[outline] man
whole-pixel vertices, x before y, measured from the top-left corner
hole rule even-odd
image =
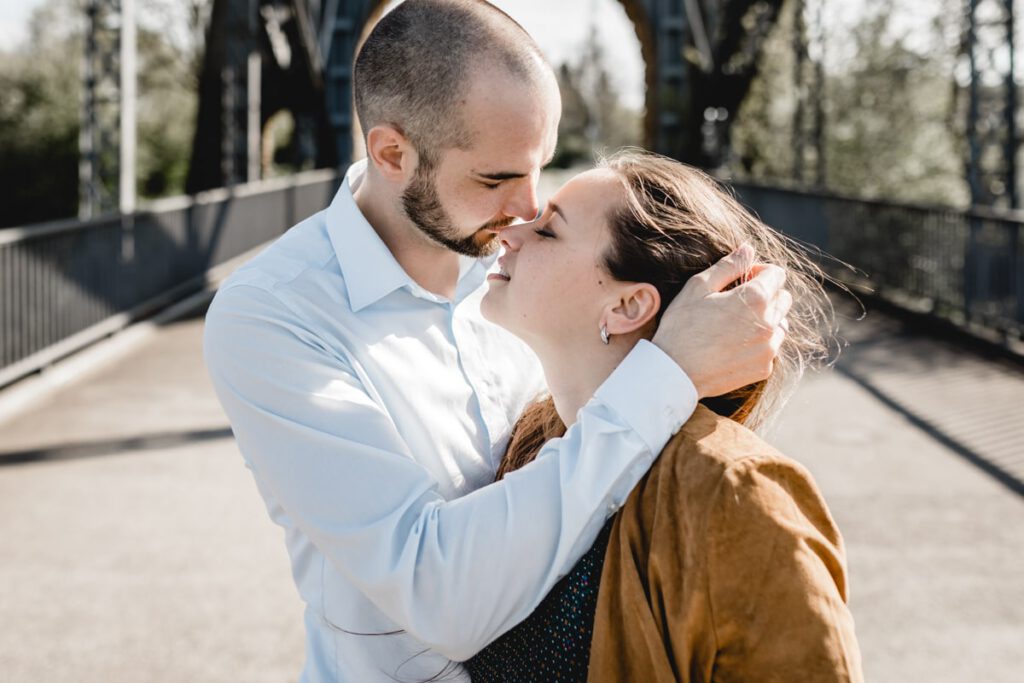
[[[727,294],[716,293],[749,270],[742,254],[698,277],[667,312],[654,344],[642,343],[599,390],[565,438],[549,443],[535,463],[489,487],[515,417],[543,388],[537,361],[523,344],[481,318],[478,306],[500,229],[518,219],[531,220],[539,213],[535,189],[540,169],[553,155],[560,109],[557,85],[533,40],[509,17],[481,0],[409,0],[381,19],[359,54],[355,68],[356,107],[366,138],[368,161],[354,165],[330,207],[296,226],[224,283],[208,314],[204,350],[211,377],[272,518],[285,530],[295,580],[306,606],[307,653],[303,681],[428,680],[442,672],[465,678],[458,664],[526,616],[589,546],[674,431],[689,417],[699,396],[719,394],[766,376],[781,336],[788,302],[779,272],[770,268]]]

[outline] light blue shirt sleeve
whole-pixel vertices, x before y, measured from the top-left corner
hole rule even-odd
[[[329,562],[390,619],[425,644],[453,660],[463,661],[527,616],[592,543],[607,517],[617,509],[666,443],[696,408],[696,391],[680,368],[652,344],[640,343],[579,413],[577,422],[564,437],[547,443],[536,461],[500,481],[448,502],[439,494],[436,480],[415,460],[416,443],[406,443],[383,407],[371,398],[346,359],[323,343],[270,292],[244,284],[219,292],[207,318],[203,350],[210,374],[242,452],[258,480]]]

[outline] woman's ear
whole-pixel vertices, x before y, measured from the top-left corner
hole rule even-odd
[[[648,283],[632,283],[624,287],[618,302],[606,313],[605,324],[610,335],[623,335],[632,333],[640,330],[655,318],[660,307],[660,295],[656,287]]]
[[[418,157],[415,150],[403,133],[397,127],[386,124],[382,124],[373,127],[367,135],[366,142],[367,157],[383,178],[403,186],[410,180],[418,162]]]

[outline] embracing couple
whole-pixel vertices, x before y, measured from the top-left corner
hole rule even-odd
[[[272,519],[284,529],[293,575],[305,605],[306,657],[303,682],[476,681],[860,681],[860,658],[847,602],[845,555],[840,535],[809,473],[755,436],[805,367],[823,357],[828,305],[813,266],[700,171],[639,150],[622,152],[571,180],[542,208],[536,198],[537,175],[554,153],[561,104],[556,79],[532,39],[508,16],[482,0],[408,0],[381,19],[355,59],[355,106],[366,137],[367,160],[351,167],[330,207],[296,226],[224,283],[206,317],[205,356],[216,389]]]

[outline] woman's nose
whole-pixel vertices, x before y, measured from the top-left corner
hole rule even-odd
[[[518,251],[523,242],[523,227],[529,224],[521,223],[508,226],[502,229],[498,234],[500,243],[506,250],[513,251]]]

